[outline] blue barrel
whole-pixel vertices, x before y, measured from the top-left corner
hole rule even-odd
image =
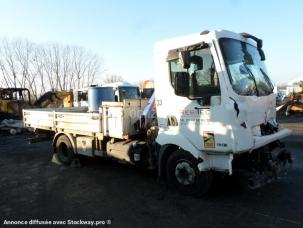
[[[103,101],[115,101],[115,97],[113,89],[113,87],[89,87],[88,90],[88,111],[91,112],[98,112],[99,110],[99,108]]]

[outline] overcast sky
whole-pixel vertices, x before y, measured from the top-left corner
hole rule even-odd
[[[267,60],[268,70],[273,80],[277,83],[287,82],[291,79],[303,76],[302,63],[303,46],[302,42],[303,28],[303,1],[297,0],[269,0],[265,1],[223,0],[212,1],[202,0],[177,0],[171,1],[149,0],[67,0],[0,0],[0,37],[5,37],[10,39],[19,38],[25,38],[38,43],[58,42],[58,43],[82,46],[99,54],[102,58],[107,72],[121,75],[127,80],[132,82],[152,78],[152,64],[153,46],[156,41],[212,29],[225,29],[237,32],[246,31],[263,39]]]

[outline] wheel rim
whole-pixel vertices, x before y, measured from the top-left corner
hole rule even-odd
[[[192,165],[187,161],[179,161],[176,166],[175,169],[175,176],[177,181],[181,184],[187,186],[187,185],[191,185],[195,183],[195,179],[196,175],[195,171]]]

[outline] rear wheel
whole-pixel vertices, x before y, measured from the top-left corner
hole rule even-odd
[[[71,143],[69,139],[66,135],[61,135],[57,140],[55,146],[55,151],[57,154],[59,161],[66,165],[70,165],[74,157],[74,151]]]
[[[167,165],[166,169],[168,182],[170,186],[175,188],[183,194],[195,196],[201,196],[207,193],[211,187],[212,179],[212,173],[209,171],[200,172],[198,168],[198,163],[197,159],[187,152],[181,150],[177,150],[168,158]]]

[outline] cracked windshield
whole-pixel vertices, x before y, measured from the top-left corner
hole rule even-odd
[[[259,52],[257,48],[247,43],[232,39],[228,38],[223,38],[220,42],[227,69],[234,91],[240,95],[246,96],[250,96],[254,95],[259,96],[265,96],[271,94],[273,91],[273,86],[268,76],[265,64],[261,59]]]

